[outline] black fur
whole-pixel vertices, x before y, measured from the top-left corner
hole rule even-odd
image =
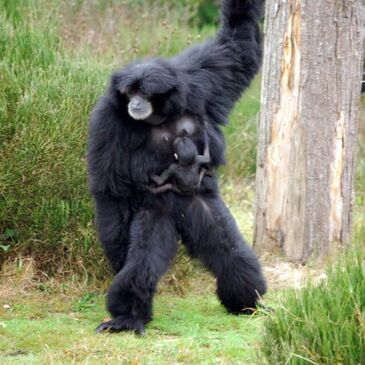
[[[108,294],[108,308],[114,320],[98,326],[99,331],[115,331],[130,330],[143,333],[145,324],[152,319],[152,300],[158,281],[168,268],[176,253],[178,241],[180,236],[192,256],[199,258],[217,278],[217,293],[223,305],[232,313],[242,313],[256,306],[259,295],[265,293],[266,287],[259,263],[254,253],[244,241],[231,215],[219,195],[216,179],[206,175],[197,194],[184,196],[171,192],[155,195],[145,190],[144,186],[149,184],[149,176],[162,173],[174,161],[171,153],[165,155],[153,148],[149,142],[150,135],[155,125],[172,123],[186,115],[206,118],[208,139],[212,167],[215,168],[224,163],[224,138],[218,125],[226,123],[229,112],[258,70],[261,59],[260,36],[258,22],[263,0],[223,0],[221,28],[215,38],[193,47],[172,59],[151,59],[137,62],[114,74],[109,89],[99,102],[92,114],[90,125],[88,159],[90,188],[95,200],[97,227],[100,240],[116,274]],[[154,114],[143,122],[133,120],[127,112],[128,98],[126,93],[139,92],[150,100],[154,108]]]

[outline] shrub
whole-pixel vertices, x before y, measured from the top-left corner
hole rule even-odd
[[[87,191],[84,156],[86,148],[87,122],[90,109],[96,98],[100,94],[106,73],[87,60],[72,60],[64,54],[60,41],[50,23],[43,25],[34,23],[27,18],[20,7],[12,7],[11,1],[0,1],[0,10],[0,125],[0,235],[3,253],[14,255],[19,251],[23,254],[31,254],[45,264],[39,268],[48,272],[59,269],[64,260],[77,261],[76,257],[82,252],[86,257],[90,250],[95,250],[92,228],[92,207]]]

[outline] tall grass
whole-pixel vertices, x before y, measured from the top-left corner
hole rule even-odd
[[[363,248],[347,255],[327,270],[327,278],[318,285],[312,283],[300,291],[293,291],[287,292],[282,299],[281,307],[266,321],[262,351],[268,364],[341,364],[346,365],[365,364],[365,254]]]
[[[87,130],[87,117],[91,107],[101,90],[105,76],[100,67],[85,59],[72,60],[64,52],[60,40],[56,33],[52,23],[40,23],[30,17],[32,9],[26,2],[2,1],[0,15],[0,106],[1,110],[0,131],[0,230],[2,236],[2,249],[13,255],[17,250],[40,258],[40,269],[47,271],[51,268],[61,268],[60,262],[67,257],[76,257],[80,252],[88,253],[95,250],[91,231],[92,213],[90,200],[88,196],[84,161]]]

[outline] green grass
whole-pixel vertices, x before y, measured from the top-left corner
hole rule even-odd
[[[154,305],[155,319],[148,325],[145,338],[139,338],[132,334],[95,334],[94,329],[106,315],[103,296],[91,293],[79,298],[59,295],[30,295],[7,302],[1,299],[0,340],[0,364],[54,364],[77,363],[100,364],[134,364],[185,364],[252,364],[256,362],[257,347],[264,316],[248,317],[229,316],[220,305],[213,294],[190,294],[184,297],[171,294],[158,295]],[[7,310],[2,307],[4,303],[12,306]]]
[[[365,363],[365,257],[364,248],[362,247],[340,259],[337,263],[329,267],[326,279],[317,285],[313,283],[308,285],[300,291],[291,291],[284,293],[280,301],[282,304],[265,324],[262,350],[268,364],[344,364],[352,365]]]

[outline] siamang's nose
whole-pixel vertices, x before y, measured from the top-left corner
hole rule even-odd
[[[132,108],[137,109],[141,109],[141,101],[139,99],[136,99],[132,100],[131,104]]]

